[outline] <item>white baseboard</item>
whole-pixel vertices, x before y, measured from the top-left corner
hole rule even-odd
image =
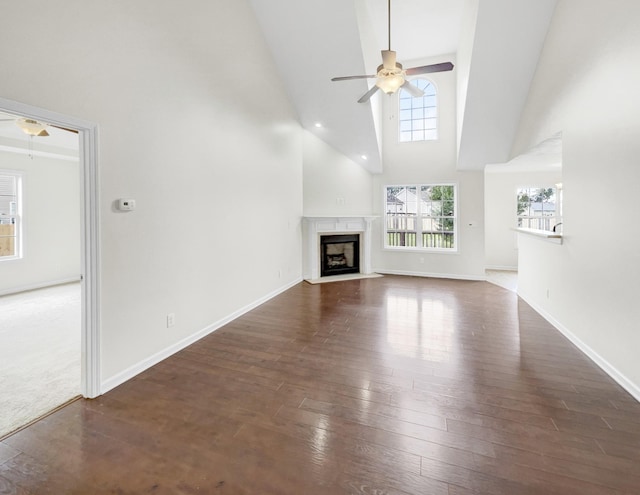
[[[103,381],[100,388],[100,394],[103,394],[127,381],[165,359],[178,352],[253,309],[273,298],[301,282],[303,278],[299,278],[245,306],[225,317],[196,332],[190,336],[172,345],[117,374],[114,376]]]
[[[516,271],[518,270],[518,266],[495,265],[488,265],[484,267],[488,270],[509,271]]]
[[[640,402],[640,387],[629,379],[578,337],[571,331],[552,316],[536,304],[525,294],[519,291],[518,296],[522,299],[559,331],[577,347],[616,382],[636,399]]]
[[[11,289],[0,290],[0,296],[15,294],[28,291],[46,288],[69,283],[77,282],[81,281],[81,278],[78,274],[78,276],[62,279],[50,281],[42,282],[34,284],[11,288]]]
[[[453,274],[435,273],[415,272],[411,271],[391,270],[374,268],[373,271],[380,274],[382,274],[412,276],[431,278],[435,278],[452,279],[474,281],[486,281],[486,275],[467,275]]]

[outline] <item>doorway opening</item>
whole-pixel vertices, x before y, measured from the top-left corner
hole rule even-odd
[[[0,98],[0,170],[18,171],[22,179],[19,190],[2,189],[6,205],[0,200],[0,215],[7,210],[4,221],[13,237],[8,244],[11,256],[0,258],[0,346],[10,355],[1,357],[3,381],[10,384],[3,410],[18,410],[18,419],[4,421],[0,413],[0,438],[77,396],[95,397],[100,394],[98,327],[98,263],[96,141],[96,124]],[[25,130],[22,125],[25,121],[32,126],[36,123],[44,128]],[[21,395],[30,398],[31,404],[22,403]]]

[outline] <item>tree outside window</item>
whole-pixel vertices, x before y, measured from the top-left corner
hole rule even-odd
[[[522,187],[517,189],[517,227],[524,228],[547,231],[555,231],[556,227],[561,223],[560,210],[560,205],[556,187]]]
[[[450,184],[437,184],[435,185],[421,185],[387,186],[386,193],[385,247],[396,248],[411,248],[441,250],[456,250],[456,207],[455,186]]]

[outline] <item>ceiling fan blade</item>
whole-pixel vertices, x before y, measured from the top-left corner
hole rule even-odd
[[[352,80],[356,79],[373,78],[377,76],[375,75],[355,75],[353,76],[349,76],[335,77],[331,79],[331,81],[335,81]]]
[[[455,66],[450,62],[442,63],[424,66],[406,69],[406,75],[410,76],[422,74],[440,72],[451,71]]]
[[[368,102],[373,95],[374,94],[378,91],[379,87],[375,85],[370,89],[358,100],[358,103],[363,103]]]
[[[43,130],[39,132],[39,133],[35,135],[39,137],[44,137],[49,136],[49,133],[47,131],[43,129]]]
[[[412,97],[420,97],[424,96],[424,91],[423,91],[419,88],[411,84],[410,83],[409,81],[405,80],[401,87],[402,88],[408,92]]]
[[[381,51],[383,63],[383,67],[388,70],[392,70],[396,69],[396,52],[391,50],[383,50]]]

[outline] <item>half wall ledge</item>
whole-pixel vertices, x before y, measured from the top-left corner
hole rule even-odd
[[[541,230],[524,228],[513,228],[518,233],[540,238],[540,239],[544,239],[557,244],[562,244],[562,240],[563,236],[559,233]]]

